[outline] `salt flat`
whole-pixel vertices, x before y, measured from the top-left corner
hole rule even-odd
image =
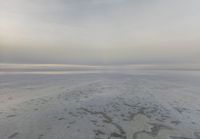
[[[31,73],[4,73],[0,74],[0,139],[200,139],[200,71],[194,71],[158,70],[98,70],[100,71],[74,72],[51,72],[51,74],[45,74],[45,72]]]

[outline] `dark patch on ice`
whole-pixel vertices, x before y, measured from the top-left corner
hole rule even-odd
[[[112,133],[111,133],[110,137],[113,137],[122,138],[123,136],[115,132],[114,132]]]
[[[70,124],[70,125],[75,123],[77,121],[72,121],[68,123]]]
[[[68,114],[74,117],[78,117],[78,115],[76,115],[76,114],[72,112],[68,112]]]
[[[128,118],[129,120],[133,120],[136,115],[139,114],[145,115],[146,117],[150,118],[154,118],[159,121],[161,122],[165,121],[165,120],[170,118],[170,114],[169,110],[164,107],[161,105],[149,103],[150,104],[144,103],[146,104],[141,103],[131,104],[126,103],[128,102],[123,102],[124,105],[132,109],[130,110],[129,110],[128,114],[129,114]],[[124,119],[126,120],[125,117]]]
[[[20,133],[16,132],[14,133],[8,137],[8,139],[12,139],[16,137],[16,136]]]
[[[175,110],[181,114],[182,113],[187,110],[186,108],[174,107]]]
[[[145,130],[139,131],[134,133],[132,139],[137,139],[138,137],[138,135],[143,134],[147,134],[153,137],[156,137],[160,131],[161,130],[163,129],[172,130],[172,128],[165,125],[153,123],[148,123],[153,126],[154,127],[152,127],[150,132]]]
[[[103,131],[99,130],[93,130],[95,134],[95,139],[99,139],[100,134],[101,135],[105,135],[105,133]]]
[[[87,108],[80,108],[80,110],[82,110],[92,115],[98,115],[102,116],[104,120],[102,121],[104,122],[112,125],[117,129],[118,129],[120,137],[122,138],[120,139],[126,139],[126,133],[122,127],[118,124],[112,121],[114,120],[104,112],[100,112],[88,110]]]
[[[192,138],[182,137],[174,136],[170,136],[171,139],[194,139]]]
[[[199,112],[200,112],[200,109],[195,110]]]
[[[17,115],[12,114],[14,115],[8,115],[7,118],[15,117]]]
[[[200,139],[200,132],[194,132],[194,137],[195,135],[196,139]]]
[[[36,108],[33,110],[37,111],[40,109]]]
[[[38,139],[43,139],[41,138],[45,135],[42,134],[40,135],[39,135]]]
[[[181,123],[182,122],[177,120],[175,121],[171,121],[171,123],[177,125]]]
[[[197,123],[194,122],[190,122],[194,125]]]
[[[163,129],[172,130],[172,128],[168,126],[162,124],[152,123],[148,123],[153,126],[151,129],[153,135],[158,135],[159,131]]]
[[[104,122],[108,123],[112,122],[112,118],[108,116],[107,115],[106,113],[102,112],[98,112],[94,111],[94,112],[89,110],[85,108],[79,108],[82,110],[93,115],[100,115],[105,119]]]
[[[65,118],[60,118],[57,120],[65,120]]]

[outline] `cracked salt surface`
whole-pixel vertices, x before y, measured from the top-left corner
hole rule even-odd
[[[120,71],[94,73],[72,74],[38,75],[24,74],[0,75],[0,110],[0,139],[90,139],[180,139],[200,139],[200,100],[199,86],[200,80],[200,72],[180,71],[145,71]]]

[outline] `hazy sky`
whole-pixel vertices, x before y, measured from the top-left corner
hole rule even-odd
[[[139,64],[192,63],[200,63],[200,0],[0,0],[0,62],[27,63],[63,63],[86,64],[108,64],[135,63]]]

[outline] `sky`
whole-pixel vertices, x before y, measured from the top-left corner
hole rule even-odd
[[[0,0],[0,63],[36,63],[65,64],[166,64],[195,63],[200,64],[200,0]]]

